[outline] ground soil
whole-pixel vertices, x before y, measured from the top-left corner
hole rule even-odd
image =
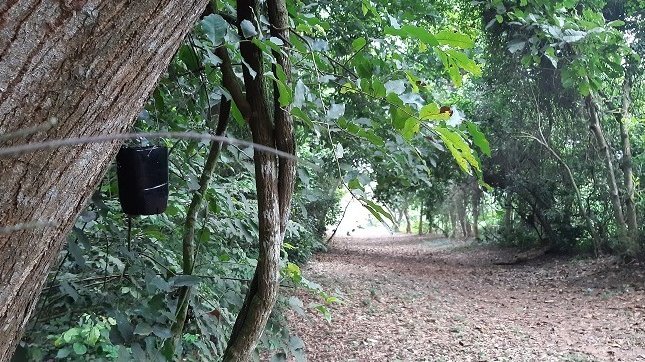
[[[308,361],[621,361],[645,361],[645,279],[643,266],[636,263],[626,264],[610,257],[595,259],[574,259],[549,255],[515,265],[498,265],[494,263],[514,260],[517,250],[495,248],[431,237],[389,237],[385,238],[337,238],[328,252],[319,254],[304,269],[305,275],[342,299],[342,303],[333,305],[331,323],[326,322],[321,314],[313,311],[304,316],[291,312],[288,319],[293,333],[303,338]],[[320,300],[302,292],[299,296],[307,307]]]

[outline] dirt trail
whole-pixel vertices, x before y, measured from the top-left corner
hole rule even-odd
[[[332,323],[326,323],[320,315],[310,314],[306,317],[294,314],[288,316],[293,332],[304,339],[308,361],[620,361],[645,361],[645,284],[644,269],[642,265],[619,266],[614,259],[580,260],[545,258],[518,265],[502,266],[493,262],[513,259],[513,251],[455,244],[449,240],[411,237],[365,239],[351,238],[337,239],[329,252],[318,255],[304,270],[305,275],[337,294],[344,302],[332,308]],[[305,305],[316,300],[302,295]]]

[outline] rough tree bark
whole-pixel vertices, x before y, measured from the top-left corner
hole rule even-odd
[[[206,0],[165,0],[137,1],[115,0],[66,1],[46,0],[15,0],[0,2],[0,136],[0,147],[49,139],[117,133],[128,128],[183,39],[205,6]],[[112,159],[119,143],[87,144],[71,148],[35,152],[0,159],[0,226],[4,231],[0,236],[0,362],[9,360],[35,305],[49,268],[65,241],[65,237]]]
[[[254,151],[256,185],[258,198],[259,236],[259,257],[254,277],[250,284],[243,306],[237,317],[229,342],[223,357],[223,361],[248,361],[252,354],[263,332],[277,297],[279,285],[280,261],[280,250],[289,217],[291,201],[295,179],[295,163],[291,160],[276,157],[265,152]],[[243,67],[246,98],[250,111],[246,118],[249,123],[254,142],[290,153],[295,155],[295,144],[293,134],[293,124],[288,108],[280,108],[278,88],[274,87],[273,112],[270,111],[264,84],[262,51],[250,41],[240,43],[240,51],[245,61],[258,75],[252,76],[247,67]],[[271,35],[285,40],[289,38],[289,20],[285,0],[268,0],[267,4]],[[238,23],[246,20],[256,25],[256,15],[260,14],[257,0],[237,0]],[[276,61],[290,79],[290,65],[287,57],[279,53],[273,53]]]

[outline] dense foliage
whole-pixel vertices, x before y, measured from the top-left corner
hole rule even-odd
[[[406,230],[494,240],[516,245],[546,245],[553,248],[601,253],[611,251],[634,257],[643,252],[641,219],[645,205],[639,194],[644,156],[645,93],[643,87],[643,2],[589,0],[545,1],[362,1],[347,2],[321,1],[316,3],[288,2],[292,26],[290,39],[271,36],[264,14],[257,15],[257,23],[235,21],[236,6],[230,1],[214,1],[176,55],[136,124],[136,131],[214,132],[232,97],[223,83],[222,64],[230,62],[238,78],[251,69],[239,54],[239,43],[252,41],[275,66],[274,53],[291,47],[292,87],[284,71],[264,69],[278,86],[268,90],[297,120],[298,167],[296,189],[282,253],[282,295],[262,338],[261,350],[270,350],[276,360],[304,358],[302,341],[285,326],[282,310],[289,307],[300,313],[310,307],[330,318],[327,306],[338,299],[301,275],[299,267],[316,251],[324,249],[324,233],[340,217],[339,198],[349,192],[379,221]],[[187,320],[180,332],[180,355],[189,360],[214,360],[222,355],[258,258],[258,220],[252,149],[223,144],[210,182],[204,189],[201,181],[213,144],[207,141],[166,139],[158,141],[170,149],[170,201],[165,214],[130,219],[121,213],[114,167],[109,171],[76,226],[50,277],[22,347],[30,359],[160,360],[173,357],[163,345],[174,333],[181,287],[192,287]],[[195,264],[192,274],[182,273],[182,237],[196,194],[205,200],[194,219]],[[250,139],[244,116],[233,101],[226,135],[239,139]],[[287,291],[303,287],[319,296],[319,304],[306,306]]]

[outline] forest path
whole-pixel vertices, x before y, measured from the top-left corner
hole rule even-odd
[[[468,245],[440,238],[396,237],[381,238],[337,238],[329,252],[318,254],[304,269],[304,274],[341,298],[343,303],[332,306],[332,323],[325,322],[320,313],[312,312],[305,317],[295,314],[289,315],[292,332],[304,339],[308,361],[634,361],[645,360],[645,279],[643,265],[619,266],[612,257],[590,260],[569,260],[561,258],[544,258],[517,265],[494,265],[498,261],[512,260],[514,251]],[[316,298],[299,294],[305,303],[318,302]]]

